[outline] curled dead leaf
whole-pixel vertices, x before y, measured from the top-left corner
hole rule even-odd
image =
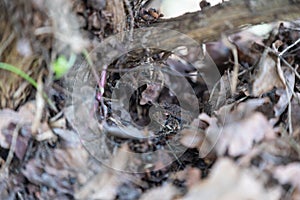
[[[291,163],[285,166],[277,166],[274,172],[274,177],[282,184],[291,184],[299,190],[300,190],[300,181],[299,177],[300,171],[300,163],[298,162],[293,162],[295,163]]]
[[[285,86],[281,79],[281,78],[277,70],[277,66],[276,61],[267,53],[269,52],[264,52],[258,64],[259,69],[252,86],[252,94],[255,96],[259,96],[273,89],[274,87],[279,88],[284,88]]]
[[[169,184],[167,184],[161,187],[155,188],[150,190],[141,196],[140,200],[148,200],[157,199],[172,200],[177,193],[178,195],[178,192],[175,187]]]
[[[155,83],[150,83],[146,85],[148,86],[147,87],[142,93],[142,99],[140,100],[140,104],[143,105],[147,104],[149,102],[154,103],[156,99],[157,99],[160,94],[162,87],[161,89],[161,84]]]
[[[288,87],[284,89],[278,89],[277,88],[276,93],[279,97],[279,99],[277,103],[274,107],[275,115],[277,117],[281,115],[285,110],[290,102],[293,95],[293,91],[290,90],[293,88],[294,88],[295,82],[295,74],[290,70],[286,68],[283,70],[284,78],[285,82]]]
[[[254,173],[248,170],[244,170],[235,165],[231,160],[222,158],[217,162],[212,170],[211,174],[209,178],[196,184],[189,190],[187,194],[183,199],[187,200],[206,199],[215,200],[244,199],[266,199],[273,200],[279,199],[281,193],[280,189],[276,188],[265,188],[263,181],[258,179]]]
[[[250,151],[254,143],[261,141],[265,137],[269,135],[273,135],[273,131],[272,127],[267,120],[263,114],[257,112],[247,117],[247,118],[237,122],[234,122],[225,126],[223,130],[222,135],[219,140],[216,146],[216,149],[219,154],[224,154],[228,150],[229,155],[233,156],[237,156],[243,154],[245,154]]]
[[[206,137],[204,141],[199,148],[200,155],[203,155],[206,151],[206,153],[214,148],[219,155],[224,155],[227,151],[230,156],[236,156],[243,155],[250,151],[254,143],[259,142],[265,138],[270,139],[276,137],[272,126],[267,119],[262,113],[254,111],[255,109],[262,105],[266,102],[267,99],[259,99],[257,100],[249,100],[243,103],[240,103],[236,108],[232,105],[223,106],[216,114],[218,119],[211,117],[202,115],[202,120],[207,121],[209,125],[205,132],[206,133]]]
[[[299,125],[300,119],[300,93],[298,93],[297,92],[296,97],[293,98],[291,106],[292,106],[291,112],[292,124],[293,127],[295,131],[296,130],[298,129],[300,132],[299,128],[300,130],[300,123]]]
[[[180,141],[183,145],[189,148],[195,148],[199,147],[202,143],[205,137],[204,129],[206,128],[207,124],[207,123],[198,118],[196,119],[194,119],[189,128],[186,128],[181,131],[182,137]]]

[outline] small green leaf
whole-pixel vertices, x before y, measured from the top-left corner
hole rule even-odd
[[[76,55],[72,53],[68,61],[64,55],[59,56],[53,63],[52,66],[53,71],[55,74],[55,78],[58,79],[65,75],[74,64],[76,60]]]
[[[58,79],[60,78],[69,70],[70,66],[69,67],[68,62],[65,56],[59,56],[54,62],[52,65],[54,73],[55,73],[55,78]]]

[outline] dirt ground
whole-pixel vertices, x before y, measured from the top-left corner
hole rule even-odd
[[[191,200],[202,199],[300,199],[300,68],[300,13],[300,2],[279,0],[268,3],[231,0],[212,6],[206,1],[199,2],[199,11],[168,19],[156,8],[151,0],[12,0],[3,0],[0,6],[0,199],[118,199],[122,200],[179,199]]]

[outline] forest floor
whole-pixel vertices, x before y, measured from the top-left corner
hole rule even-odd
[[[122,200],[183,199],[300,199],[300,87],[300,20],[276,22],[240,29],[233,33],[220,35],[219,39],[201,44],[181,33],[161,28],[150,28],[164,18],[156,9],[143,7],[139,1],[95,0],[91,1],[79,0],[66,1],[54,0],[49,3],[43,0],[13,2],[3,1],[0,10],[4,9],[0,24],[0,79],[0,199],[118,199]],[[34,79],[32,83],[28,77],[19,78],[20,73],[4,71],[5,63],[15,66]],[[178,38],[160,47],[159,38]],[[17,14],[10,18],[12,12]]]

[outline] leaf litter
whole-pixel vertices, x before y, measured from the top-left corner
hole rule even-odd
[[[233,62],[230,50],[221,40],[205,44],[222,74],[221,81],[215,87],[213,94],[207,95],[207,89],[200,78],[191,76],[198,73],[188,63],[169,55],[171,52],[162,52],[153,49],[129,53],[108,67],[102,102],[95,106],[94,113],[98,119],[97,123],[92,122],[83,128],[86,138],[95,139],[91,130],[102,130],[106,128],[110,142],[103,139],[95,151],[113,155],[109,162],[112,168],[108,168],[91,155],[76,130],[78,118],[87,116],[74,116],[71,111],[76,104],[68,105],[67,98],[70,91],[43,84],[45,91],[50,91],[51,97],[60,110],[59,114],[47,106],[38,91],[34,101],[28,101],[14,110],[7,108],[0,110],[0,199],[156,199],[300,199],[300,183],[297,177],[300,173],[300,133],[299,48],[299,21],[271,25],[273,30],[266,38],[245,31],[229,36],[230,40],[237,50],[239,66],[236,82],[236,92],[231,92]],[[56,39],[55,46],[57,56],[69,48],[76,52],[98,44],[103,39],[129,25],[130,17],[126,16],[123,1],[112,1],[107,5],[105,0],[87,1],[77,0],[68,5],[49,3],[52,12],[65,8],[63,15],[63,22],[56,18],[51,19],[54,24],[51,31],[45,27],[35,28],[34,32],[43,39],[45,31],[50,35],[48,39]],[[163,63],[167,62],[190,82],[199,100],[200,116],[186,115],[179,120],[178,113],[178,101],[170,91],[158,84],[148,83],[140,87],[130,103],[131,108],[128,112],[120,106],[120,116],[110,116],[111,90],[123,70],[130,70],[144,60]],[[139,123],[143,125],[147,123],[147,115],[155,103],[159,107],[156,121],[163,134],[158,140],[136,140],[136,135],[143,136],[154,134],[145,129],[140,129],[121,120],[128,117],[136,118]],[[133,159],[123,152],[142,152],[164,148],[173,141],[186,151],[182,154],[163,152],[156,157],[140,157]],[[23,54],[32,54],[32,46],[27,39],[21,39],[18,44]],[[127,173],[121,171],[133,168],[144,167],[144,173]],[[193,62],[195,52],[187,50],[186,60]],[[156,21],[137,21],[136,26],[148,26]],[[33,1],[36,9],[45,9],[42,1]],[[38,19],[41,13],[34,11],[35,24],[42,24]],[[69,35],[73,35],[66,40],[66,44],[58,42]],[[125,133],[116,128],[118,124],[124,126]],[[52,45],[48,43],[44,47],[46,51]],[[63,80],[53,83],[63,86]],[[186,100],[190,97],[182,91]],[[38,81],[41,91],[42,81]],[[132,11],[136,17],[139,12]],[[173,159],[169,165],[164,164]],[[121,9],[113,9],[114,5]]]

